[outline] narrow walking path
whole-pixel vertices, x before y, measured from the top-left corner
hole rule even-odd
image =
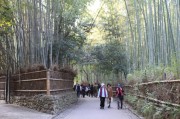
[[[113,101],[111,108],[107,108],[107,101],[106,104],[105,109],[100,109],[99,102],[100,104],[99,98],[93,98],[87,97],[85,98],[79,98],[79,101],[77,105],[70,109],[69,109],[55,117],[54,119],[139,119],[139,118],[126,108],[126,107],[122,109],[118,110],[117,108],[116,101]]]
[[[49,114],[39,112],[28,108],[17,106],[19,105],[10,104],[6,104],[0,103],[0,119],[50,119],[54,116]]]

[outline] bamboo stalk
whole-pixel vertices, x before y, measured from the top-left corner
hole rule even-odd
[[[27,82],[34,81],[47,80],[47,78],[41,78],[39,79],[32,79],[22,80],[18,81],[20,80],[16,81],[12,81],[15,83],[20,82]]]
[[[130,85],[126,85],[123,87],[128,87],[132,88],[134,86]]]
[[[48,71],[46,70],[41,70],[39,71],[28,72],[24,73],[14,74],[11,76],[15,76],[25,74],[30,74],[34,73]]]
[[[162,83],[180,83],[180,79],[176,80],[171,80],[159,81],[155,81],[146,83],[142,83],[134,86],[148,85]]]
[[[142,83],[135,85],[126,85],[123,87],[133,87],[137,86],[150,85],[164,83],[180,83],[180,79],[176,79],[178,80],[169,80],[159,81],[155,81],[146,83]],[[117,86],[113,86],[111,87],[115,87]]]
[[[13,90],[16,92],[46,92],[48,90]],[[73,88],[64,88],[66,89],[62,89],[50,90],[51,92],[56,91],[70,90]],[[0,91],[4,91],[5,90],[0,90]]]
[[[47,71],[47,77],[46,84],[47,88],[46,86],[47,91],[47,95],[50,95],[50,73],[51,72]]]
[[[0,80],[2,77],[3,79],[7,77],[5,76],[0,76]]]
[[[53,92],[57,91],[70,90],[73,88],[64,88],[66,89],[61,89],[49,90]]]
[[[180,83],[180,79],[176,79],[178,80],[169,80],[159,81],[155,81],[146,83],[142,83],[135,85],[126,85],[123,87],[133,87],[137,86],[150,85],[164,83]],[[114,85],[113,87],[115,87]]]
[[[46,92],[48,90],[13,90],[16,92]]]
[[[54,80],[63,81],[72,81],[74,80],[62,79],[50,78],[50,80]]]
[[[39,79],[30,79],[17,81],[12,81],[15,82],[23,82],[34,81],[47,80],[47,78],[41,78]],[[59,79],[53,78],[49,78],[49,80],[53,80],[66,81],[71,81],[73,80],[63,79]],[[2,83],[4,83],[3,81]],[[0,83],[1,83],[1,82],[0,81]]]

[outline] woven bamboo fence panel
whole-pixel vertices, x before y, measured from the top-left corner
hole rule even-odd
[[[31,96],[39,94],[46,94],[50,95],[57,94],[73,90],[73,81],[75,74],[74,76],[71,72],[63,71],[59,71],[45,70],[41,70],[43,71],[26,72],[28,73],[15,74],[10,77],[10,95],[13,96]],[[6,77],[0,77],[0,96],[4,98],[5,82]]]
[[[1,76],[0,79],[0,100],[3,100],[5,97],[5,89],[6,81],[6,77],[5,76]]]
[[[178,107],[180,106],[180,80],[166,80],[164,81],[157,81],[145,83],[143,83],[136,85],[131,86],[131,85],[124,86],[125,92],[128,94],[136,96],[139,98],[143,99],[148,100],[155,103],[165,105],[163,104],[171,106]]]

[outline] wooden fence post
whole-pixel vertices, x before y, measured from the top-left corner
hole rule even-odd
[[[46,83],[47,95],[50,95],[50,72],[51,71],[47,70],[47,78]]]

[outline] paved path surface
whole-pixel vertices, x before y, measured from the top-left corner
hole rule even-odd
[[[91,98],[87,97],[85,98],[81,98],[79,99],[77,104],[66,110],[58,115],[51,115],[35,111],[35,110],[30,109],[11,104],[4,104],[0,102],[0,119],[139,119],[139,118],[126,108],[127,106],[123,109],[118,110],[117,108],[116,101],[113,102],[111,108],[107,108],[107,103],[105,109],[103,109],[103,110],[99,108],[99,98]]]
[[[139,118],[126,108],[127,106],[124,109],[122,109],[118,110],[117,108],[116,101],[113,102],[111,108],[107,108],[107,103],[105,109],[100,109],[99,103],[99,98],[91,98],[87,97],[85,98],[80,98],[78,103],[77,105],[72,107],[72,108],[65,111],[54,118],[55,119],[139,119]]]
[[[0,102],[0,119],[50,119],[54,116],[47,114],[43,113],[35,111],[36,110],[27,109],[29,108],[21,107],[16,105],[10,104],[4,104]]]

